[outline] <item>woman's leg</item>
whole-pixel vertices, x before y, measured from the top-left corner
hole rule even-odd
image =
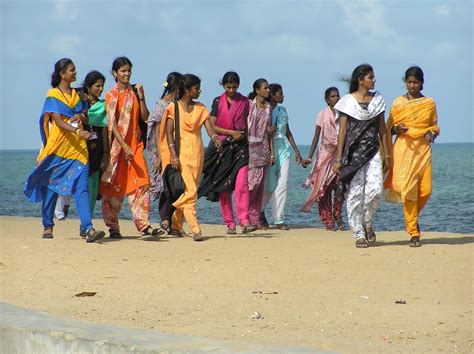
[[[421,237],[418,222],[419,212],[424,208],[430,197],[432,189],[432,168],[431,163],[425,170],[423,174],[418,182],[418,199],[415,201],[405,200],[404,205],[404,214],[406,223],[406,227],[407,231],[411,237],[416,236]]]
[[[78,178],[73,195],[76,204],[76,208],[79,215],[80,221],[80,230],[82,234],[86,234],[93,226],[92,225],[89,193],[88,189],[89,177],[89,173],[88,164],[86,167]]]
[[[137,229],[140,233],[144,230],[150,225],[149,221],[150,195],[149,186],[143,186],[136,189],[134,193],[128,195],[128,201],[134,222]]]
[[[242,226],[250,224],[249,217],[249,199],[248,176],[248,166],[243,166],[239,171],[236,178],[235,191],[235,198],[236,212],[237,218]]]
[[[54,211],[58,198],[58,194],[52,191],[47,188],[46,191],[45,195],[42,202],[42,223],[44,228],[53,228],[54,226],[53,215],[54,217]]]
[[[102,214],[104,222],[109,229],[109,232],[120,232],[118,217],[123,203],[123,196],[116,197],[103,195],[102,198]]]
[[[367,230],[372,228],[373,217],[380,206],[383,190],[383,182],[382,161],[380,153],[379,151],[364,167],[365,173],[364,201],[363,205],[364,209],[364,216],[363,223]]]
[[[360,168],[355,175],[352,180],[347,191],[346,202],[347,211],[349,224],[353,232],[353,234],[356,239],[365,238],[365,231],[363,225],[364,210],[363,205],[364,192],[365,176],[365,172],[364,168]]]
[[[278,225],[284,223],[284,211],[286,203],[287,198],[288,186],[288,181],[290,162],[289,157],[281,164],[277,186],[270,199],[272,207],[272,215],[273,223]]]
[[[171,227],[171,221],[173,213],[175,210],[174,206],[169,202],[168,197],[163,191],[160,196],[159,203],[159,214],[162,221],[163,222],[167,222],[169,227]]]
[[[250,191],[250,195],[249,216],[249,220],[251,225],[255,225],[259,224],[260,219],[260,215],[263,198],[264,192],[264,184],[262,180],[262,183],[255,189]]]
[[[220,206],[224,224],[229,228],[235,228],[236,226],[233,214],[232,199],[232,193],[230,192],[221,192],[219,194]]]
[[[93,216],[95,208],[98,193],[99,187],[99,171],[95,171],[92,175],[89,176],[88,185],[90,200],[90,204],[91,216]]]
[[[172,217],[172,229],[175,230],[182,231],[183,227],[183,219],[184,217],[183,210],[179,209],[175,209],[175,210]]]

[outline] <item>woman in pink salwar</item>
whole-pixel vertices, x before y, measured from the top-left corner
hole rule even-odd
[[[249,223],[249,199],[248,176],[248,164],[249,160],[247,134],[247,118],[249,111],[249,100],[237,92],[240,82],[239,75],[235,72],[226,72],[223,77],[221,83],[225,91],[221,96],[216,97],[213,101],[210,119],[213,126],[223,144],[222,151],[217,152],[214,144],[210,144],[206,151],[203,173],[203,179],[200,185],[198,193],[199,197],[205,196],[210,201],[220,201],[221,211],[224,223],[227,227],[227,234],[236,234],[236,225],[232,203],[232,193],[235,193],[236,216],[244,234],[256,230]]]
[[[334,107],[340,97],[337,87],[330,87],[325,92],[325,99],[328,106],[317,114],[316,127],[308,159],[303,161],[303,165],[306,166],[310,164],[320,137],[321,142],[318,149],[317,157],[310,174],[303,187],[312,188],[310,193],[304,205],[301,209],[302,212],[309,212],[313,204],[317,202],[321,223],[329,230],[335,230],[335,221],[340,231],[344,230],[345,226],[342,220],[342,208],[343,202],[334,198],[334,205],[332,202],[332,195],[335,190],[337,183],[337,176],[332,170],[332,165],[337,153],[337,134],[335,122]]]

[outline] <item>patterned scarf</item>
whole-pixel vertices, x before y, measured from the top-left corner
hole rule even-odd
[[[119,114],[118,120],[116,119],[117,101],[118,103],[119,89],[118,84],[115,84],[113,88],[107,94],[110,98],[110,100],[106,110],[107,112],[107,119],[108,133],[110,152],[110,160],[108,165],[102,176],[101,180],[107,183],[111,183],[114,179],[117,168],[120,155],[122,149],[119,143],[116,139],[112,139],[113,134],[112,129],[114,121],[117,121],[119,132],[124,140],[127,134],[130,123],[134,99],[134,93],[131,86],[129,85],[126,90],[124,103]]]

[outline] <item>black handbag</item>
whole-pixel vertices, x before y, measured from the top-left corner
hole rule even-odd
[[[169,202],[173,203],[184,193],[185,189],[185,184],[179,170],[173,168],[171,164],[168,164],[165,169],[163,173],[163,177],[165,188],[165,193],[167,194]],[[175,116],[174,120],[175,128],[175,150],[179,158],[180,148],[180,124],[178,103],[179,102],[175,101]]]
[[[148,127],[147,122],[143,121],[140,117],[138,121],[138,122],[141,133],[140,139],[142,142],[144,146],[144,149],[146,149],[147,141],[147,133]],[[132,87],[138,101],[139,102],[140,101],[137,90],[135,86],[135,84],[133,84]]]

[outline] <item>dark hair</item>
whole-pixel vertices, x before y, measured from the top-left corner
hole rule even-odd
[[[277,83],[273,83],[269,85],[270,94],[268,98],[267,99],[268,102],[271,102],[271,97],[275,95],[280,91],[283,91],[283,89],[281,85]]]
[[[179,89],[179,85],[181,80],[183,79],[183,75],[177,72],[172,72],[167,75],[167,77],[165,83],[165,88],[161,97],[161,99],[166,95],[170,93],[174,92]]]
[[[67,68],[70,64],[73,64],[72,60],[68,58],[62,58],[55,63],[54,67],[54,71],[51,76],[51,85],[53,88],[58,86],[61,81],[61,73],[63,73]]]
[[[359,84],[359,80],[364,78],[371,72],[373,72],[373,69],[371,65],[367,64],[361,64],[355,68],[352,74],[349,85],[349,93],[352,93],[358,90]]]
[[[103,80],[105,84],[105,77],[99,71],[93,70],[87,74],[82,85],[83,89],[85,93],[88,93],[88,88],[89,88],[97,82],[97,81],[102,80]]]
[[[328,100],[329,96],[332,91],[337,91],[339,94],[339,91],[337,87],[330,87],[326,89],[325,92],[324,96],[326,101]]]
[[[201,82],[201,79],[197,76],[193,74],[187,74],[183,75],[179,82],[179,89],[177,97],[177,101],[178,100],[182,98],[184,94],[186,89],[190,90],[191,88],[196,86],[200,86]]]
[[[258,79],[253,83],[253,90],[250,94],[249,92],[248,98],[251,100],[253,100],[257,95],[256,91],[261,87],[263,83],[268,83],[268,81],[266,79],[262,78]]]
[[[221,85],[223,86],[227,84],[236,83],[234,84],[240,85],[240,78],[238,74],[238,73],[231,71],[224,73],[222,80],[221,81]]]
[[[411,76],[415,77],[415,78],[421,82],[421,90],[423,90],[424,76],[424,74],[421,68],[417,66],[412,66],[406,70],[404,79],[405,83],[407,79]]]
[[[118,57],[113,61],[112,68],[112,74],[114,71],[118,71],[122,66],[129,65],[132,69],[133,64],[132,63],[127,57],[123,56],[122,57]],[[117,81],[116,77],[115,80],[116,81]]]

